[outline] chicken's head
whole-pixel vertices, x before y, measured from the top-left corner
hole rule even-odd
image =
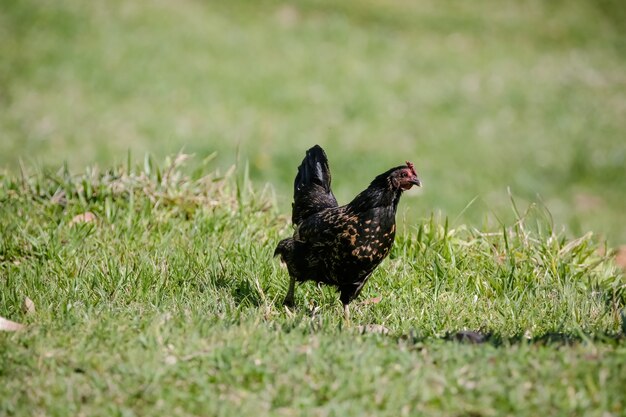
[[[390,174],[390,182],[392,186],[396,189],[400,189],[403,191],[408,190],[414,185],[421,186],[421,182],[416,173],[414,166],[411,162],[407,161],[405,166],[400,166],[393,170]]]

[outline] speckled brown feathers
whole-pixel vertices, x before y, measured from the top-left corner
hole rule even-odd
[[[396,230],[395,219],[398,202],[403,191],[420,184],[412,163],[393,168],[376,177],[366,189],[347,205],[338,206],[330,187],[330,172],[326,156],[322,148],[317,145],[307,151],[305,158],[299,168],[294,187],[293,219],[295,230],[293,237],[281,240],[274,253],[286,264],[291,279],[285,305],[293,305],[294,283],[311,280],[337,287],[347,316],[347,306],[360,292],[370,275],[388,254],[393,244]]]

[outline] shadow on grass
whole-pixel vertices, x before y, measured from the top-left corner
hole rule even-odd
[[[523,344],[541,346],[571,346],[586,342],[610,344],[618,344],[626,341],[626,334],[622,333],[587,334],[583,333],[549,332],[539,336],[529,338],[524,335],[518,335],[511,337],[503,337],[499,335],[491,333],[479,331],[465,331],[450,332],[440,339],[442,340],[465,344],[489,344],[496,347],[499,347]],[[417,345],[431,339],[426,337],[421,338],[412,331],[407,335],[403,335],[399,337],[399,341],[406,343]]]
[[[262,299],[257,288],[255,287],[254,283],[247,279],[240,279],[225,275],[218,275],[211,280],[213,285],[217,289],[228,292],[237,306],[261,307],[262,303]]]

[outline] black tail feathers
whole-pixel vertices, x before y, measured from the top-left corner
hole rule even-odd
[[[294,198],[292,218],[293,223],[297,225],[304,219],[313,214],[326,208],[335,207],[338,205],[331,189],[331,175],[327,157],[324,151],[319,145],[315,145],[307,151],[304,159],[298,168],[298,173],[294,182]]]
[[[294,195],[304,188],[312,184],[316,184],[322,187],[325,191],[330,192],[331,182],[331,176],[327,157],[325,151],[318,145],[316,145],[306,151],[306,155],[298,169],[298,173],[294,182]]]

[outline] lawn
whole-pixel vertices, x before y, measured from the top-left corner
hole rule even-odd
[[[0,332],[0,415],[272,415],[357,416],[626,415],[626,340],[621,312],[626,302],[626,278],[613,253],[626,242],[626,140],[625,14],[617,1],[523,2],[260,1],[104,2],[8,0],[0,10],[0,316],[27,325],[21,332]],[[289,213],[294,172],[306,149],[317,142],[328,151],[337,199],[346,203],[377,174],[408,159],[414,162],[424,183],[423,190],[404,195],[398,214],[400,229],[392,252],[352,306],[352,323],[345,323],[335,290],[307,284],[297,287],[295,312],[282,308],[288,274],[271,255],[278,240],[290,234]],[[456,340],[468,334],[481,343]],[[22,306],[28,297],[35,310]]]

